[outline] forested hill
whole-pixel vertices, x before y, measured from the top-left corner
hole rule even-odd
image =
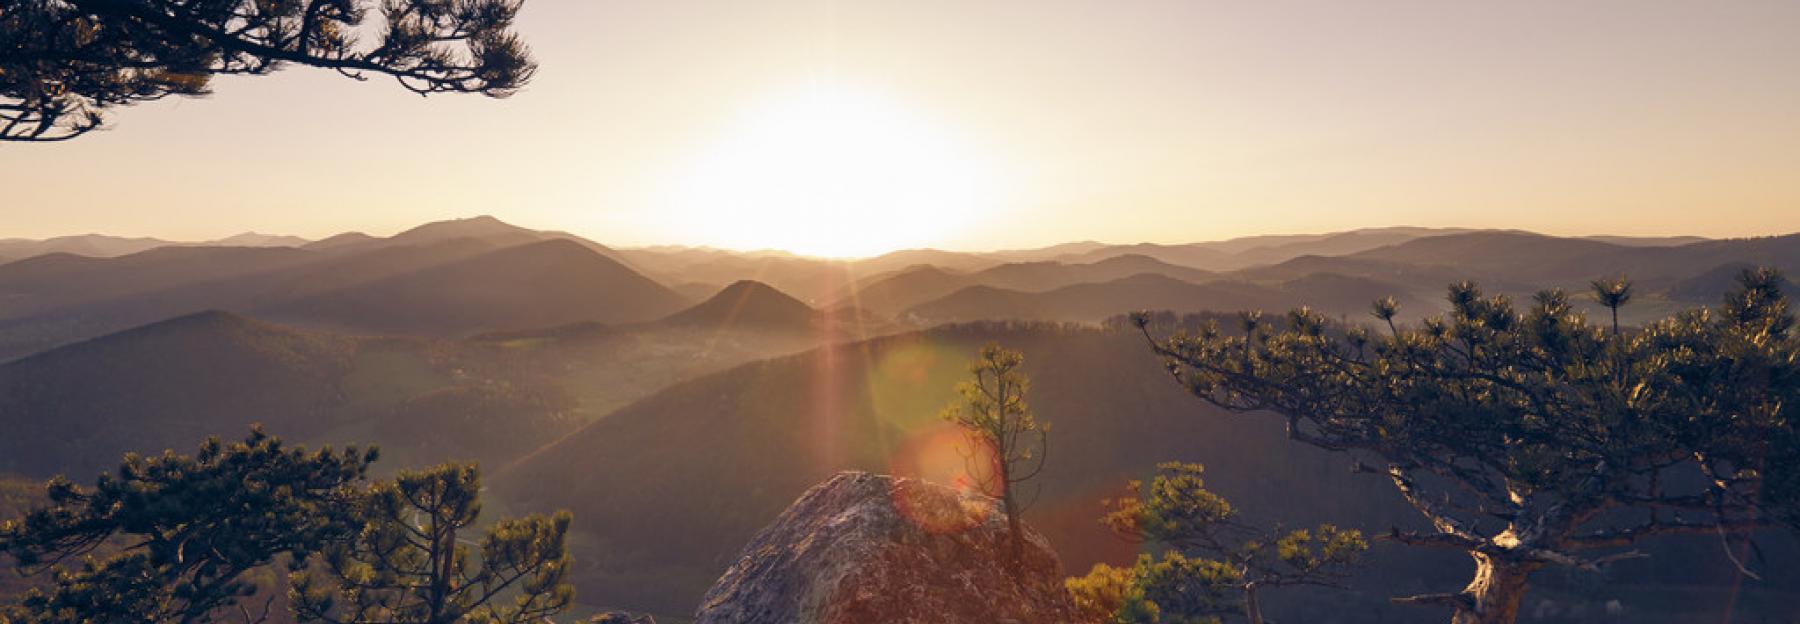
[[[1051,538],[1072,573],[1100,560],[1119,562],[1134,557],[1134,549],[1100,527],[1101,500],[1117,495],[1126,479],[1146,476],[1160,460],[1204,462],[1210,487],[1257,520],[1297,524],[1326,521],[1380,531],[1421,521],[1385,481],[1350,473],[1351,459],[1289,442],[1276,419],[1220,414],[1182,392],[1135,333],[1041,323],[981,323],[876,339],[750,364],[671,387],[587,426],[496,477],[495,492],[525,509],[572,508],[577,518],[578,584],[586,598],[665,613],[686,613],[744,543],[806,488],[844,468],[946,479],[961,465],[960,438],[936,417],[979,346],[993,340],[1024,353],[1037,417],[1052,424],[1048,468],[1030,487],[1042,486],[1041,497],[1024,517]],[[1468,565],[1461,555],[1380,549],[1358,592],[1304,595],[1273,612],[1286,621],[1331,621],[1348,608],[1362,621],[1436,621],[1428,610],[1388,606],[1387,597],[1399,593],[1456,590],[1444,572]],[[1714,542],[1660,543],[1656,558],[1617,568],[1622,595],[1645,596],[1651,583],[1678,582],[1694,585],[1685,599],[1693,613],[1716,612],[1730,597],[1706,584],[1733,576]],[[1551,581],[1534,595],[1559,598],[1574,590]]]

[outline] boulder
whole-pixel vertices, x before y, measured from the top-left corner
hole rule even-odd
[[[744,549],[739,558],[706,594],[696,617],[699,624],[1051,624],[1079,622],[1063,585],[1064,572],[1048,541],[1027,526],[1021,557],[1015,566],[1009,555],[1006,524],[997,500],[922,481],[858,472],[843,472],[806,492]]]

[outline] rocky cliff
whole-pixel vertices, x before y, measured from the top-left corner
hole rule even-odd
[[[1057,624],[1077,621],[1062,584],[1064,573],[1047,540],[1027,527],[1025,548],[1016,569],[1008,558],[1006,526],[996,500],[917,480],[845,471],[806,492],[744,549],[739,559],[707,593],[697,614],[698,624],[1001,624]]]

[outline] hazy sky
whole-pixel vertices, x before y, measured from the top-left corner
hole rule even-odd
[[[1016,247],[1080,239],[1167,242],[1396,224],[1512,227],[1556,233],[1751,235],[1800,231],[1800,2],[1610,2],[1076,1],[1070,0],[853,2],[528,0],[519,26],[543,65],[536,82],[512,99],[410,95],[385,80],[359,82],[299,67],[267,77],[219,80],[213,98],[154,103],[116,112],[111,130],[58,145],[0,144],[0,237],[99,232],[197,239],[250,230],[317,237],[353,228],[383,235],[422,221],[487,213],[525,226],[570,230],[610,244],[688,243],[847,252],[893,246]]]

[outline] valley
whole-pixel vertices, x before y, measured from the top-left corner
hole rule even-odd
[[[1386,483],[1350,472],[1350,458],[1290,443],[1279,423],[1205,408],[1169,381],[1125,314],[1144,309],[1233,329],[1237,310],[1281,311],[1303,305],[1350,324],[1374,324],[1369,302],[1392,295],[1406,324],[1444,312],[1443,286],[1467,278],[1522,301],[1544,286],[1584,293],[1590,280],[1628,271],[1644,291],[1627,324],[1720,299],[1737,270],[1755,264],[1800,271],[1800,236],[1734,240],[1560,238],[1517,232],[1399,228],[1176,245],[1073,244],[1037,250],[971,253],[918,250],[859,260],[677,248],[617,249],[562,233],[526,230],[486,217],[429,224],[386,238],[348,234],[312,243],[270,238],[265,246],[173,245],[146,248],[62,241],[4,248],[51,251],[0,265],[0,473],[24,479],[97,475],[124,454],[186,449],[207,435],[236,436],[254,425],[306,445],[378,445],[383,473],[451,460],[480,462],[497,505],[510,511],[570,511],[581,602],[676,617],[688,613],[742,545],[804,490],[843,469],[950,480],[961,466],[956,431],[936,418],[971,352],[991,341],[1025,353],[1040,418],[1054,424],[1052,457],[1027,518],[1054,545],[1072,575],[1097,562],[1128,562],[1138,551],[1100,526],[1101,502],[1163,460],[1203,462],[1215,490],[1269,521],[1295,525],[1331,521],[1378,531],[1423,523]],[[1428,614],[1386,602],[1391,593],[1441,590],[1441,571],[1465,565],[1453,554],[1382,551],[1350,592],[1299,592],[1268,607],[1285,620],[1307,621],[1353,611],[1360,621],[1430,621]],[[1667,586],[1692,592],[1667,619],[1724,609],[1731,569],[1701,537],[1660,545],[1650,560],[1619,566],[1611,599],[1647,605]],[[1800,600],[1800,588],[1778,582],[1740,590],[1739,605]],[[1539,583],[1544,600],[1582,602],[1582,581],[1556,578]],[[1788,562],[1798,553],[1791,537],[1773,536],[1763,556]],[[1596,314],[1599,304],[1578,294],[1576,304]]]

